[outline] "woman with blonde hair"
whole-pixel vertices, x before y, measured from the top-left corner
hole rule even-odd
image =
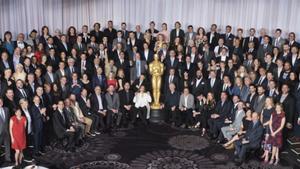
[[[19,64],[16,65],[16,69],[14,75],[13,73],[13,78],[15,81],[19,80],[23,80],[21,81],[25,82],[27,74],[26,73],[24,70],[23,65],[19,63]]]

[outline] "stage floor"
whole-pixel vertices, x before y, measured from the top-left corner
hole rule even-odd
[[[38,165],[53,169],[62,169],[66,168],[77,169],[161,169],[249,169],[291,169],[296,167],[288,165],[288,161],[282,160],[279,166],[263,165],[252,154],[242,166],[236,166],[233,160],[233,150],[226,150],[219,145],[215,144],[205,137],[200,137],[200,131],[196,130],[184,129],[172,127],[166,124],[151,124],[146,127],[139,126],[139,127],[128,129],[122,129],[112,132],[111,135],[105,134],[89,139],[83,146],[77,149],[75,153],[67,153],[59,149],[49,149],[44,156],[37,159]]]

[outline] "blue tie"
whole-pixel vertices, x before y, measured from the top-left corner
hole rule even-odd
[[[137,77],[140,77],[140,61],[137,61],[136,64],[137,73]]]

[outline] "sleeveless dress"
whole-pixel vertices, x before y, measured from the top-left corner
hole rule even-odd
[[[279,114],[278,115],[275,111],[273,114],[272,112],[272,128],[274,132],[281,126],[281,122],[284,117],[285,117],[285,113],[283,112],[282,112]],[[281,148],[282,146],[283,141],[282,130],[278,132],[275,136],[276,137],[272,137],[271,134],[268,140],[268,143],[278,148]]]
[[[15,116],[14,115],[11,119],[13,122],[12,130],[12,134],[14,138],[14,142],[12,144],[12,149],[22,150],[26,148],[26,127],[25,129],[26,122],[26,118],[22,116],[21,119],[19,119]]]

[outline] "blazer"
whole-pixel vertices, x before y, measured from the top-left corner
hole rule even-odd
[[[152,50],[148,49],[148,54],[146,59],[146,54],[144,50],[142,51],[141,52],[141,57],[143,61],[144,59],[147,63],[147,64],[151,63],[154,59],[154,52]]]
[[[127,92],[125,90],[121,90],[119,93],[120,103],[121,108],[123,108],[124,105],[133,105],[133,101],[134,95],[135,95],[133,91],[131,90],[128,91],[129,99],[127,99]]]
[[[250,37],[249,36],[245,38],[244,43],[244,47],[243,45],[244,52],[247,52],[249,48],[248,45],[250,42]],[[257,49],[258,49],[259,45],[259,41],[257,37],[253,37],[253,41],[252,41],[254,44],[254,48]]]
[[[119,95],[118,93],[113,93],[113,97],[111,97],[111,95],[107,92],[105,95],[105,97],[107,105],[107,109],[109,110],[113,109],[117,109],[118,110],[120,106],[120,102]]]
[[[136,66],[136,62],[134,62],[134,63],[131,67],[130,73],[130,77],[131,81],[133,81],[137,79],[138,78],[137,75]],[[140,60],[140,72],[141,74],[145,73],[146,69],[146,65],[147,65],[146,61],[142,60]]]
[[[95,36],[96,37],[96,41],[99,45],[100,42],[102,42],[104,35],[105,34],[101,31],[95,32],[97,31],[94,30],[90,31],[90,36]]]
[[[100,110],[99,105],[99,104],[96,94],[92,94],[90,98],[91,105],[91,109],[93,113],[96,113]],[[101,94],[101,98],[102,102],[103,110],[106,110],[107,109],[106,100],[104,94]]]
[[[136,38],[140,40],[144,40],[144,35],[141,31],[139,34],[136,32],[134,32]],[[138,37],[138,35],[139,35],[139,36]]]
[[[43,128],[43,118],[39,109],[36,105],[34,105],[31,107],[31,111],[29,112],[33,113],[31,115],[33,123],[33,132],[39,133],[37,132],[42,132]]]
[[[196,32],[192,32],[192,36],[190,39],[190,34],[191,33],[187,32],[185,34],[185,43],[184,43],[187,47],[189,40],[195,40],[196,38]]]
[[[260,114],[261,113],[263,109],[265,104],[266,97],[267,96],[263,95],[260,100],[259,96],[256,97],[254,102],[253,107],[254,111]]]
[[[53,114],[53,119],[52,119],[54,131],[58,138],[62,138],[66,135],[67,131],[66,131],[69,127],[70,129],[71,124],[69,122],[68,117],[65,112],[65,111],[62,112],[64,116],[64,118],[59,111],[60,110],[56,110]]]
[[[178,91],[174,91],[173,95],[169,89],[166,93],[164,100],[164,104],[165,108],[169,109],[174,106],[176,106],[176,108],[178,108],[180,100],[181,97],[179,92]]]
[[[266,48],[265,49],[263,44],[261,44],[258,49],[257,53],[257,57],[260,61],[264,61],[265,54],[268,53],[272,53],[273,47],[272,45],[268,44]]]
[[[103,89],[106,89],[107,84],[106,81],[106,77],[103,75],[101,75],[101,79],[100,81],[99,77],[95,74],[92,79],[92,87],[95,88],[96,86],[100,86],[102,90]]]
[[[247,140],[248,140],[251,147],[260,147],[262,139],[263,133],[263,127],[260,121],[258,120],[255,125],[254,125],[253,121],[250,125],[248,129],[245,134],[246,141]]]
[[[166,76],[165,75],[164,84],[164,92],[168,91],[169,89],[169,83],[170,85],[169,81],[170,75]],[[176,87],[177,92],[179,89],[179,82],[180,80],[178,76],[174,75],[173,76],[172,83],[174,83]]]
[[[231,113],[230,114],[232,107],[233,109],[233,105],[231,101],[227,100],[223,103],[223,107],[222,105],[222,101],[220,101],[222,100],[218,101],[218,103],[217,103],[215,111],[219,116],[218,120],[224,121],[225,119],[229,117]]]
[[[296,103],[294,98],[291,94],[287,94],[289,95],[284,99],[282,103],[284,112],[285,112],[286,122],[289,123],[294,124],[294,119],[299,117],[298,116],[297,114],[296,116],[296,110],[295,112],[296,108],[295,110],[296,106],[295,103]],[[280,102],[280,97],[281,99],[282,94],[279,94],[275,100],[278,102]]]
[[[176,29],[173,29],[170,34],[170,42],[171,44],[174,43],[175,38],[177,37],[176,32]],[[185,35],[183,30],[181,28],[179,31],[179,35],[178,38],[179,37],[182,44],[184,44],[184,37]]]
[[[192,94],[188,94],[187,103],[187,107],[185,108],[190,109],[194,109],[195,107],[194,101],[195,103],[194,96]],[[180,97],[179,103],[179,107],[180,109],[185,107],[185,100],[184,96],[185,97],[183,93]]]
[[[281,52],[283,50],[283,46],[286,42],[286,39],[285,39],[281,37],[280,36],[277,46],[277,48],[278,46]],[[275,46],[276,39],[275,36],[272,40],[272,45]]]
[[[217,46],[218,45],[218,41],[220,36],[217,32],[214,33],[214,37],[212,38],[212,42],[210,43],[211,32],[209,32],[205,35],[207,36],[208,42],[210,45],[210,50],[213,51],[216,45]]]
[[[195,96],[199,96],[201,94],[206,95],[208,91],[208,86],[207,82],[203,77],[200,82],[199,81],[198,86],[196,82],[197,82],[197,79],[194,79],[192,83],[192,94]]]

